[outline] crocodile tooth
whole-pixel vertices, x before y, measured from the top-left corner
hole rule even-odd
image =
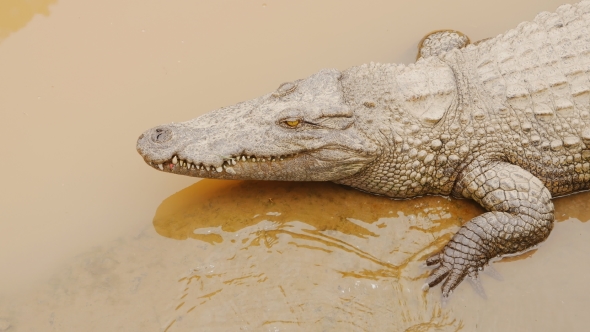
[[[256,162],[256,158],[254,157],[253,156],[251,160],[254,162]]]
[[[223,168],[222,167],[218,167],[217,169],[216,167],[216,171],[221,173],[223,170]]]
[[[246,161],[246,157],[242,156],[242,161]]]
[[[164,170],[163,165],[164,164],[158,164],[158,168],[163,171]]]
[[[231,159],[231,163],[232,165],[236,165],[237,162],[235,161],[237,160]]]
[[[229,168],[226,168],[226,172],[230,173],[231,174],[236,174],[235,170],[231,167],[227,167]]]
[[[272,162],[276,161],[275,160],[275,158],[273,157],[269,160]]]
[[[263,162],[267,161],[263,158],[259,161]]]
[[[176,154],[172,159],[172,163],[175,164],[177,164],[178,160]]]

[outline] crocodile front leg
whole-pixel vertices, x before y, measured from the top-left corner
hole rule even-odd
[[[442,295],[445,300],[466,276],[476,279],[479,272],[492,258],[527,251],[547,238],[553,226],[554,210],[550,192],[540,180],[527,171],[517,166],[502,162],[481,162],[475,161],[462,172],[453,190],[453,195],[473,199],[489,211],[465,223],[440,252],[430,257],[426,262],[428,266],[439,264],[427,280],[424,289],[432,287],[444,280],[442,287]]]

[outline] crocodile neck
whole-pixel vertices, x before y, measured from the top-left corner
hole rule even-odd
[[[351,186],[364,191],[396,198],[406,198],[429,194],[449,195],[460,170],[464,167],[466,159],[471,158],[470,151],[464,148],[467,139],[463,134],[471,124],[471,115],[474,104],[469,102],[473,93],[469,88],[470,83],[466,73],[470,70],[460,61],[458,53],[445,59],[429,59],[409,66],[374,64],[352,68],[347,71],[343,83],[345,91],[354,91],[347,94],[349,103],[357,109],[368,103],[376,106],[370,110],[365,109],[363,113],[370,113],[365,117],[374,117],[372,133],[368,136],[380,138],[381,153],[379,157],[357,174],[334,182]],[[445,66],[452,71],[453,86],[452,99],[438,91],[428,91],[409,98],[400,89],[399,75],[435,71]],[[445,103],[447,107],[438,119],[426,113],[424,104],[435,105]],[[380,79],[371,80],[372,76]]]

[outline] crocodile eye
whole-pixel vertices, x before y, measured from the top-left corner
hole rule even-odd
[[[288,126],[292,128],[296,127],[300,124],[300,120],[296,119],[297,120],[287,120],[283,122]]]

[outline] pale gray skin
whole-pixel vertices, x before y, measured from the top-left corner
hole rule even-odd
[[[305,181],[330,181],[351,186],[367,192],[397,198],[434,194],[473,199],[489,211],[467,222],[441,251],[427,260],[427,264],[436,266],[426,284],[426,289],[443,281],[442,294],[445,299],[466,276],[476,279],[479,271],[492,259],[529,250],[547,238],[553,226],[554,216],[553,197],[588,189],[590,184],[590,1],[559,7],[556,13],[541,13],[531,22],[522,23],[515,29],[479,44],[446,52],[429,49],[430,56],[411,65],[379,64],[364,65],[343,71],[323,70],[309,78],[281,85],[276,91],[253,100],[217,110],[190,121],[154,127],[140,136],[136,148],[150,166],[161,171],[204,178]]]

